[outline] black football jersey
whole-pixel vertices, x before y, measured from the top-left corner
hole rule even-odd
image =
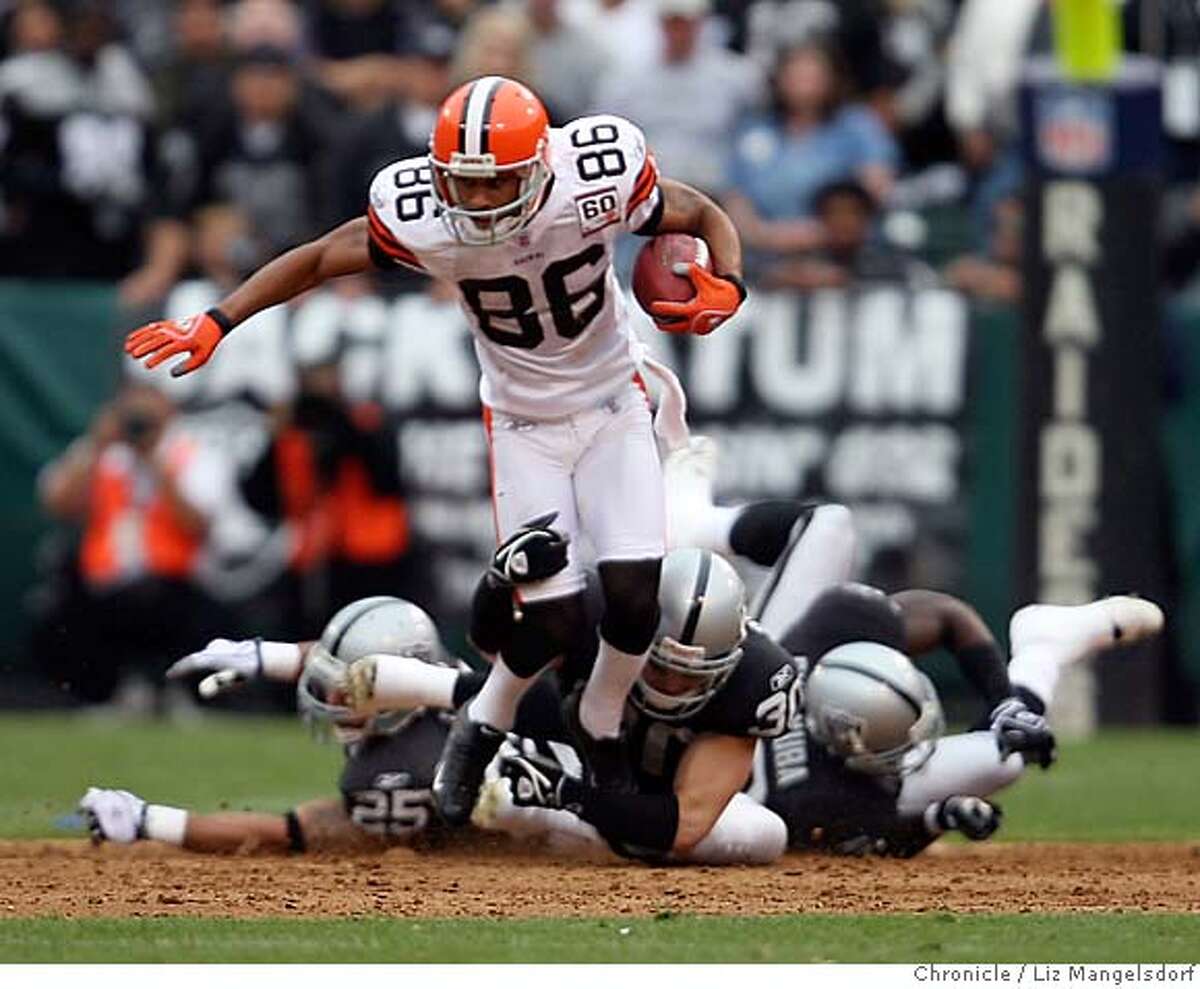
[[[437,822],[431,790],[434,773],[449,731],[451,716],[444,712],[425,711],[391,734],[369,736],[351,748],[339,782],[346,812],[354,824],[366,832],[383,837],[410,839]]]
[[[789,847],[832,850],[846,855],[867,853],[905,857],[915,854],[932,841],[920,817],[903,817],[895,806],[900,781],[894,777],[878,777],[847,770],[840,760],[809,739],[802,726],[778,738],[766,739],[758,746],[750,795],[780,816],[787,826]]]
[[[899,778],[874,776],[846,769],[842,761],[809,737],[801,719],[785,733],[764,739],[757,749],[750,795],[783,818],[791,847],[828,849],[843,853],[871,853],[904,856],[915,854],[932,841],[920,818],[902,817],[896,808]],[[839,645],[854,641],[873,641],[904,651],[904,623],[899,608],[884,593],[864,585],[848,584],[831,589],[819,597],[802,619],[784,634],[783,642],[806,677],[812,662]]]
[[[339,784],[346,812],[355,825],[372,834],[406,840],[441,822],[433,811],[432,782],[452,720],[451,713],[426,710],[393,733],[369,736],[349,749]],[[514,729],[519,735],[535,738],[560,738],[564,736],[558,693],[553,680],[544,677],[532,686],[519,705]],[[473,696],[482,685],[487,673],[463,674],[468,683],[467,696]]]
[[[802,679],[799,668],[791,656],[768,636],[753,626],[745,641],[743,657],[721,689],[694,715],[678,721],[661,721],[626,703],[625,728],[640,789],[644,792],[664,792],[670,790],[683,752],[697,736],[707,733],[749,737],[770,737],[783,734],[803,717]]]

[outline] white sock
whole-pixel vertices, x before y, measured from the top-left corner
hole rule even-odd
[[[767,633],[776,638],[782,636],[804,613],[816,597],[824,590],[851,578],[854,566],[856,539],[850,511],[845,506],[832,504],[818,507],[798,540],[789,544],[763,588],[752,610]]]
[[[470,703],[467,712],[471,721],[482,723],[503,731],[510,731],[515,723],[516,710],[521,699],[536,677],[520,678],[507,667],[501,657],[492,667],[482,689]]]
[[[1062,669],[1059,658],[1062,651],[1061,646],[1049,643],[1036,643],[1022,648],[1020,652],[1014,654],[1008,666],[1009,680],[1015,686],[1024,687],[1039,698],[1047,709],[1051,706]]]
[[[184,809],[163,805],[148,804],[145,809],[142,831],[145,839],[161,841],[175,845],[182,845],[185,837],[188,813]]]
[[[636,655],[620,651],[601,638],[597,658],[581,699],[580,720],[585,731],[595,739],[619,737],[625,702],[632,686],[638,678],[646,659],[647,653]]]
[[[714,865],[743,864],[768,864],[780,857],[787,848],[787,829],[783,820],[772,811],[756,803],[743,793],[736,793],[729,802],[707,835],[679,860],[694,863]]]
[[[727,557],[734,555],[729,540],[732,527],[744,509],[745,505],[731,506],[708,505],[691,520],[693,541],[696,547],[709,550]]]
[[[382,655],[377,658],[372,707],[376,710],[398,709],[403,710],[424,706],[445,710],[452,708],[454,688],[460,674],[458,670],[450,667],[434,666],[413,657]]]

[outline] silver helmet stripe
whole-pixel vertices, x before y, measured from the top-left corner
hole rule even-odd
[[[712,557],[711,552],[706,550],[701,555],[690,607],[679,641],[684,645],[691,645],[697,628],[704,602],[712,566]]]
[[[462,150],[468,155],[480,155],[488,152],[488,128],[490,124],[491,111],[496,92],[505,79],[495,76],[488,76],[477,80],[468,93],[464,114],[465,145]]]

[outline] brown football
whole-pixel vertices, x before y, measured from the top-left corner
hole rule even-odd
[[[689,234],[671,233],[654,237],[643,245],[636,258],[632,275],[632,286],[634,295],[642,309],[651,315],[650,304],[657,301],[671,301],[680,302],[690,300],[696,292],[690,278],[673,273],[673,265],[679,262],[695,262],[711,272],[708,246],[701,240]]]

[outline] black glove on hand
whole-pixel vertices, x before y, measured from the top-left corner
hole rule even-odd
[[[552,512],[529,521],[516,530],[496,551],[488,571],[488,579],[496,586],[512,586],[547,579],[567,567],[569,538],[549,527],[557,517],[557,512]]]
[[[1001,702],[991,713],[991,729],[996,737],[1002,759],[1015,752],[1023,753],[1027,762],[1036,762],[1044,769],[1050,768],[1056,758],[1056,739],[1044,716],[1037,714],[1030,710],[1022,700],[1012,697]]]
[[[984,840],[989,837],[999,828],[1003,815],[1000,807],[982,798],[974,796],[955,795],[944,799],[937,810],[937,823],[946,831],[957,831],[972,841]]]
[[[530,743],[518,750],[503,748],[499,756],[498,766],[501,777],[510,780],[513,802],[515,806],[555,809],[564,809],[563,784],[569,779],[562,764],[548,754],[537,752]]]

